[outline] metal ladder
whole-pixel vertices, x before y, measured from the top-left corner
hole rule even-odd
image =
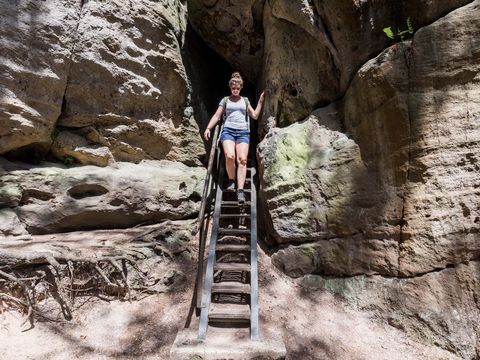
[[[224,161],[220,161],[220,169],[217,183],[213,221],[208,254],[208,259],[201,296],[199,331],[198,335],[199,339],[205,339],[209,324],[219,323],[224,326],[241,324],[249,325],[251,340],[259,340],[259,333],[257,238],[256,194],[255,178],[256,172],[255,167],[247,165],[247,177],[244,189],[247,201],[241,206],[236,199],[235,192],[225,191],[221,188],[225,178]]]

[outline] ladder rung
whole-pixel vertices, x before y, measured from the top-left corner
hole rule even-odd
[[[238,201],[222,201],[221,204],[222,207],[238,207],[239,205]],[[242,204],[244,206],[250,206],[250,201],[248,201]]]
[[[223,228],[219,228],[218,231],[219,234],[234,235],[250,235],[251,231],[250,229],[233,229]]]
[[[215,271],[250,271],[250,264],[246,263],[216,263],[214,267]]]
[[[219,283],[214,283],[212,287],[212,293],[239,294],[250,294],[250,285],[236,282],[223,282]]]
[[[250,215],[249,213],[245,213],[243,214],[220,214],[220,218],[235,218],[250,217]]]
[[[218,244],[216,247],[216,251],[219,252],[237,252],[250,251],[250,245],[246,245],[228,244]]]
[[[234,306],[230,304],[228,305],[218,306],[221,304],[216,304],[212,308],[209,314],[209,320],[214,321],[225,321],[229,322],[231,321],[235,321],[250,322],[250,310],[248,305],[240,305]]]
[[[245,243],[249,241],[244,237],[231,235],[227,235],[219,237],[218,242],[222,244],[225,244],[225,242],[233,241],[236,242]]]

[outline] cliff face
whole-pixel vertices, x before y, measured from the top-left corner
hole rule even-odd
[[[93,166],[67,168],[61,163],[23,166],[2,159],[0,230],[6,236],[76,230],[89,223],[90,228],[129,226],[143,222],[191,217],[196,210],[203,171],[200,160],[206,154],[197,125],[205,120],[208,94],[195,93],[196,83],[210,81],[202,69],[215,73],[215,65],[191,57],[203,51],[186,49],[187,19],[203,40],[233,67],[239,68],[258,89],[265,89],[267,97],[260,129],[261,142],[257,150],[260,172],[260,211],[264,216],[262,230],[276,266],[311,291],[321,290],[336,293],[357,307],[368,310],[415,337],[439,345],[466,359],[480,356],[480,260],[480,0],[435,1],[263,0],[232,2],[224,0],[156,1],[109,1],[51,0],[2,3],[0,78],[0,153],[11,159],[37,154],[66,163],[71,162]],[[404,30],[409,16],[416,33],[407,41],[393,44],[382,31],[387,26]]]
[[[200,160],[206,155],[191,101],[192,90],[182,56],[187,19],[185,6],[177,1],[112,1],[55,0],[41,1],[3,2],[0,6],[3,20],[0,24],[2,58],[0,62],[1,87],[0,92],[0,153],[11,159],[26,159],[38,163],[42,158],[55,163],[25,166],[1,160],[0,219],[0,232],[4,235],[33,234],[86,229],[125,227],[145,222],[192,217],[198,209],[198,200],[204,171]],[[95,167],[65,167],[72,164],[108,167],[102,170]],[[140,165],[117,163],[122,162],[138,163],[143,161]]]
[[[480,68],[480,1],[399,2],[341,1],[272,1],[263,2],[262,33],[252,30],[259,21],[256,1],[244,2],[240,9],[221,1],[211,2],[191,1],[191,22],[215,49],[239,68],[262,64],[261,85],[268,91],[258,155],[260,167],[260,197],[265,220],[267,240],[275,250],[272,256],[273,263],[292,277],[308,276],[302,281],[313,281],[314,287],[336,292],[364,307],[374,308],[392,324],[424,338],[432,339],[468,358],[476,356],[480,315],[478,301],[480,241],[479,203],[480,105],[478,100]],[[412,39],[392,45],[382,31],[387,25],[404,31],[409,16],[416,31]],[[262,46],[261,50],[245,54],[253,40]],[[237,19],[226,32],[221,25],[232,18]],[[232,44],[245,44],[236,53]],[[457,317],[457,306],[464,315]],[[378,285],[386,290],[379,294]],[[338,278],[326,280],[322,276]]]
[[[186,26],[185,8],[177,1],[156,2],[152,1],[115,1],[107,3],[100,1],[57,1],[44,2],[26,1],[19,10],[14,2],[6,2],[0,7],[7,20],[0,25],[3,40],[2,83],[2,109],[0,113],[3,126],[0,154],[33,144],[51,149],[52,154],[61,160],[68,155],[81,163],[104,166],[116,160],[138,162],[143,159],[164,159],[183,162],[190,165],[200,165],[199,160],[205,153],[191,107],[189,83],[182,60],[181,49]]]

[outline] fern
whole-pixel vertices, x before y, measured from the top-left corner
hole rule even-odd
[[[414,29],[412,24],[411,19],[409,16],[407,19],[407,26],[409,34],[413,34],[414,33]]]
[[[388,37],[393,40],[395,35],[394,34],[391,28],[392,27],[386,27],[388,28],[384,28],[383,31],[387,36]]]
[[[398,39],[403,42],[407,36],[410,37],[414,32],[414,28],[410,17],[408,17],[406,21],[407,26],[406,30],[397,29],[395,33],[392,29],[392,27],[387,27],[383,29],[383,31],[389,39],[396,40],[398,41]]]

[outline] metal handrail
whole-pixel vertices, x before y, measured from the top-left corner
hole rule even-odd
[[[204,219],[206,206],[211,190],[210,182],[213,165],[215,161],[215,157],[219,127],[218,124],[215,128],[214,133],[212,138],[212,142],[209,157],[209,161],[207,167],[207,173],[205,179],[201,205],[199,214],[196,226],[194,228],[191,233],[195,236],[202,227],[204,223]]]
[[[205,217],[207,206],[211,200],[211,195],[214,183],[213,181],[212,172],[215,161],[215,155],[217,152],[217,140],[219,132],[219,128],[218,124],[215,128],[212,140],[211,146],[205,179],[201,205],[197,222],[191,233],[195,236],[200,230],[197,272],[196,279],[192,298],[191,307],[185,324],[185,328],[189,327],[194,308],[198,308],[198,304],[201,300],[201,297],[198,297],[198,290],[201,286],[203,270],[203,263],[206,244],[207,226],[204,225],[209,216]],[[217,157],[217,164],[218,162],[218,155]]]

